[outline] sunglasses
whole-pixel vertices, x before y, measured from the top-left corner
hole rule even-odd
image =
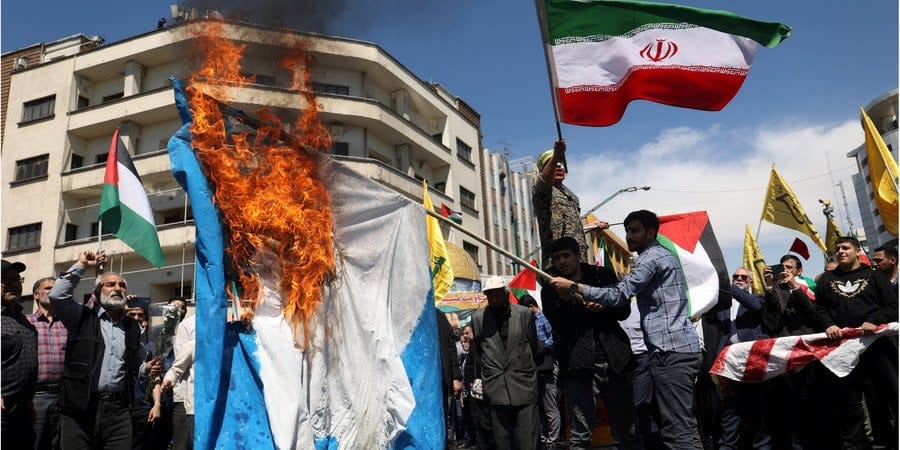
[[[736,281],[739,280],[749,280],[749,275],[742,275],[738,274],[740,275],[733,275],[732,279]]]

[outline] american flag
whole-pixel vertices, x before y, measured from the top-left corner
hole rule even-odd
[[[883,336],[897,335],[900,327],[896,321],[888,324],[879,325],[875,333],[865,334],[859,328],[844,328],[840,339],[830,339],[823,333],[767,339],[738,343],[725,347],[717,357],[710,370],[711,374],[742,382],[761,382],[789,372],[798,370],[809,363],[818,360],[839,378],[848,375],[857,364],[862,353],[877,339]]]

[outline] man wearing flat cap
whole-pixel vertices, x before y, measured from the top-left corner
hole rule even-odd
[[[18,302],[21,296],[23,279],[20,274],[27,268],[22,262],[10,262],[4,259],[2,263],[2,322],[0,322],[0,342],[2,358],[2,413],[2,429],[0,429],[0,442],[3,448],[32,448],[34,437],[31,418],[33,413],[32,402],[37,380],[38,365],[37,356],[37,332],[22,312],[22,307]]]
[[[500,276],[494,276],[485,281],[482,291],[487,296],[488,306],[475,312],[472,320],[474,341],[470,349],[470,356],[476,363],[476,378],[482,381],[483,400],[489,410],[495,448],[499,450],[514,449],[530,450],[535,449],[539,438],[538,389],[536,370],[540,353],[534,319],[529,309],[519,305],[510,305],[505,281]]]

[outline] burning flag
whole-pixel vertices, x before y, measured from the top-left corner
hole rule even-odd
[[[687,284],[690,316],[697,317],[714,307],[718,301],[730,303],[730,296],[728,292],[729,276],[722,253],[706,212],[700,211],[659,217],[660,227],[658,231],[657,240],[674,254],[679,261]]]
[[[315,99],[308,87],[308,61],[299,50],[283,63],[295,77],[293,86],[307,104],[294,127],[301,136],[285,135],[277,117],[262,110],[252,132],[238,130],[251,119],[215,101],[246,81],[240,75],[240,46],[219,37],[221,24],[210,24],[201,41],[207,60],[186,91],[174,80],[176,104],[184,125],[168,142],[173,174],[191,198],[196,227],[197,267],[195,290],[197,309],[196,364],[195,407],[196,448],[438,448],[443,445],[444,429],[441,407],[439,357],[423,208],[314,150],[327,147],[331,140],[318,120]],[[229,298],[240,305],[241,322],[225,323]],[[302,42],[283,42],[284,46],[302,50]]]

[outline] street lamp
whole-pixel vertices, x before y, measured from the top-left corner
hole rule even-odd
[[[651,189],[651,186],[647,185],[643,186],[632,186],[620,189],[612,194],[595,206],[582,216],[582,220],[586,218],[595,211],[610,201],[617,196],[623,193],[628,192],[634,192],[640,190],[646,191]]]

